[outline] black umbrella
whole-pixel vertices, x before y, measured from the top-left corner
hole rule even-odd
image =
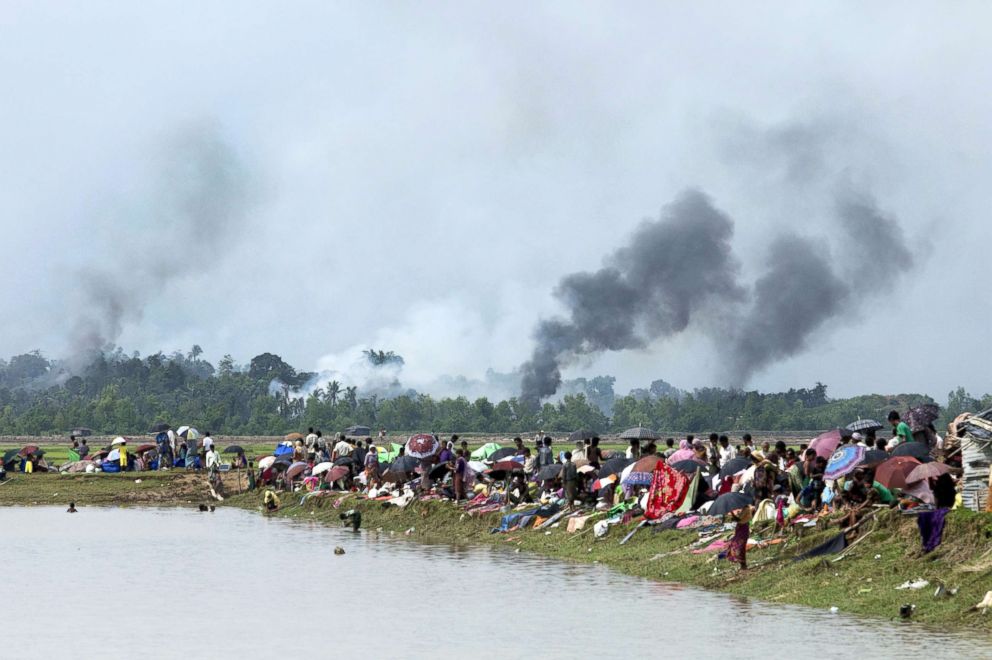
[[[430,479],[440,479],[444,477],[451,468],[448,463],[440,463],[432,468],[430,471]]]
[[[570,434],[568,441],[573,444],[578,441],[591,440],[595,434],[590,431],[586,430],[579,430]]]
[[[906,442],[897,446],[892,452],[892,456],[910,456],[921,461],[925,461],[930,458],[930,451],[926,444],[918,442]]]
[[[15,458],[18,454],[20,450],[16,448],[15,449],[11,449],[4,453],[3,458],[3,463],[6,464]]]
[[[394,473],[399,472],[412,472],[420,465],[420,460],[411,456],[404,455],[396,458],[389,466],[389,471]]]
[[[235,445],[231,445],[223,450],[223,453],[240,454],[245,454],[244,450],[241,446]]]
[[[722,466],[718,475],[722,478],[730,477],[750,467],[754,464],[749,458],[743,457],[737,457],[730,460]]]
[[[171,429],[171,427],[168,423],[160,422],[154,425],[149,432],[155,434],[167,431]]]
[[[272,467],[278,471],[287,469],[293,462],[291,457],[284,457],[279,458],[273,462]]]
[[[707,515],[725,515],[732,512],[754,503],[754,501],[752,497],[743,493],[737,492],[731,492],[719,496],[712,504],[707,512]]]
[[[884,450],[871,449],[866,451],[864,456],[859,465],[864,466],[873,466],[878,465],[885,461],[891,456]]]
[[[884,425],[873,419],[860,419],[846,426],[846,430],[853,432],[859,432],[876,431],[884,428]]]
[[[679,461],[671,465],[670,467],[678,471],[688,475],[693,475],[697,471],[704,467],[697,461],[689,459],[687,460]]]
[[[536,477],[538,481],[552,480],[558,477],[562,469],[562,465],[556,463],[543,467],[538,473]]]
[[[502,448],[498,450],[491,454],[488,460],[495,462],[505,458],[516,456],[518,453],[517,449],[513,447],[508,447],[506,448]]]
[[[332,463],[337,466],[351,465],[355,463],[355,459],[350,456],[345,456],[337,459]]]
[[[621,439],[654,440],[659,440],[659,435],[651,429],[644,427],[635,427],[626,430],[619,435]]]
[[[613,474],[618,474],[629,465],[634,462],[633,459],[628,459],[625,457],[617,457],[609,460],[604,463],[598,473],[598,478],[603,478]]]

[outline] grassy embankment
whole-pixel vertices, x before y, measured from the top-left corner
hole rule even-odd
[[[699,537],[695,532],[639,530],[625,546],[619,543],[633,526],[614,526],[603,539],[595,539],[590,525],[582,532],[568,534],[564,524],[550,532],[529,530],[500,534],[489,533],[500,522],[498,513],[479,518],[465,515],[447,502],[415,502],[403,510],[349,497],[340,509],[332,507],[338,495],[311,501],[301,508],[295,496],[284,496],[279,516],[319,521],[339,527],[338,515],[345,507],[358,507],[363,513],[363,530],[404,538],[406,530],[414,529],[407,537],[416,541],[485,545],[534,553],[566,561],[598,562],[625,573],[662,581],[677,582],[773,602],[825,609],[835,606],[849,614],[898,619],[901,604],[915,604],[914,621],[955,629],[992,630],[992,616],[969,611],[992,587],[992,515],[955,511],[948,516],[943,544],[931,554],[922,556],[916,520],[885,509],[861,527],[862,537],[837,560],[838,555],[796,562],[792,559],[835,535],[840,528],[824,526],[805,530],[803,537],[790,536],[787,544],[749,551],[750,570],[741,573],[736,567],[709,554],[693,555],[687,547]],[[256,494],[231,498],[227,504],[258,510],[260,497]],[[919,578],[927,579],[931,586],[918,590],[896,590],[897,585]],[[934,591],[938,582],[959,590],[955,596],[935,597]],[[767,524],[755,525],[751,537],[771,538],[774,532]]]

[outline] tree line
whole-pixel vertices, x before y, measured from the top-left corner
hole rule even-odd
[[[66,365],[35,352],[0,361],[0,435],[60,435],[80,426],[101,434],[141,434],[158,422],[193,425],[204,431],[228,435],[278,435],[310,426],[332,432],[357,424],[397,431],[471,432],[509,434],[538,431],[559,434],[583,429],[604,434],[639,425],[661,430],[701,433],[716,430],[810,431],[844,425],[862,416],[882,419],[887,411],[934,400],[922,394],[867,395],[844,399],[829,399],[826,384],[774,393],[715,388],[682,391],[660,380],[622,396],[614,394],[612,376],[566,382],[562,399],[531,409],[515,398],[492,402],[488,398],[436,397],[412,391],[388,398],[336,381],[307,389],[317,374],[298,371],[272,352],[255,356],[248,365],[238,365],[228,354],[214,365],[202,358],[202,350],[196,345],[187,353],[126,354],[119,349],[97,355],[84,368],[71,372]],[[992,395],[976,398],[959,388],[949,394],[945,418],[966,410],[992,408]],[[371,363],[388,364],[403,358],[371,348],[367,356]]]

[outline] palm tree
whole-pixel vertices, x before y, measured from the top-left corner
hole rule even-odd
[[[333,405],[337,405],[338,397],[341,392],[341,385],[337,380],[332,380],[327,384],[326,393],[327,400]]]

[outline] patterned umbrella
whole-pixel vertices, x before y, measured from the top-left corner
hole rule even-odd
[[[814,449],[817,455],[829,460],[841,442],[841,433],[839,429],[833,429],[818,436],[810,442],[809,448]]]
[[[904,416],[904,420],[910,427],[913,432],[924,430],[939,417],[940,409],[938,405],[934,404],[923,404],[909,409]]]
[[[845,445],[836,450],[829,460],[824,473],[824,478],[830,480],[834,480],[851,472],[860,464],[864,457],[866,451],[865,447],[857,445]]]
[[[433,435],[427,434],[418,434],[410,437],[406,446],[406,455],[416,458],[427,458],[432,456],[438,452],[440,448],[440,442]]]
[[[879,465],[875,473],[875,480],[887,488],[904,488],[907,484],[907,477],[920,462],[909,456],[896,456]]]
[[[943,463],[933,462],[917,465],[906,477],[906,482],[911,483],[925,480],[937,477],[943,474],[951,472],[952,468]]]
[[[651,429],[643,427],[635,427],[626,430],[619,435],[620,439],[656,440],[659,440],[659,435]]]
[[[852,432],[863,432],[883,429],[884,425],[873,419],[860,419],[846,426],[846,429]]]

